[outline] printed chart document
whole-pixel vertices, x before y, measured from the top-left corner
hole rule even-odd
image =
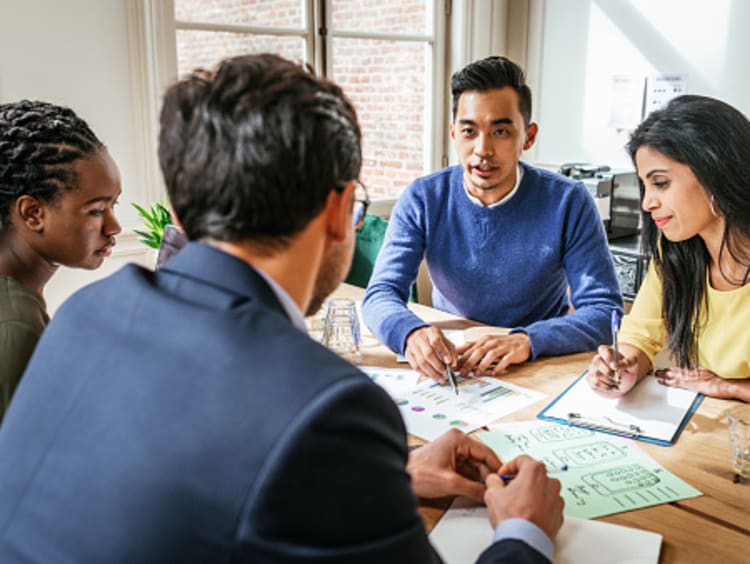
[[[418,373],[409,369],[392,369],[373,366],[359,366],[369,377],[387,391],[399,407],[408,432],[429,441],[435,439],[451,428],[457,428],[465,433],[469,433],[502,417],[544,398],[544,394],[491,377],[463,377],[457,375],[459,395],[455,395],[448,383],[440,384],[429,379],[420,380]]]
[[[554,559],[555,564],[657,564],[662,540],[660,534],[608,523],[593,521],[567,516],[555,540]],[[478,557],[492,542],[493,534],[487,515],[487,509],[466,498],[459,497],[431,532],[430,541],[447,564],[463,564],[475,562]]]
[[[539,418],[556,422],[578,426],[667,446],[671,445],[677,438],[692,414],[697,408],[703,396],[693,391],[660,385],[655,377],[648,375],[632,390],[623,398],[605,398],[595,393],[586,382],[584,373],[578,379],[539,414]]]
[[[509,460],[521,454],[527,454],[545,463],[549,475],[559,479],[562,485],[561,494],[565,501],[564,515],[582,518],[593,518],[698,496],[702,493],[664,468],[630,441],[581,428],[534,421],[496,425],[491,431],[477,434],[478,438],[487,444],[504,460]]]

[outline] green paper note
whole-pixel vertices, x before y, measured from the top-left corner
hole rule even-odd
[[[582,518],[593,518],[697,496],[702,493],[659,465],[656,461],[625,440],[580,428],[539,422],[526,422],[500,425],[488,432],[476,435],[487,444],[505,461],[524,453],[544,462],[550,475],[560,480],[562,487],[561,494],[565,501],[564,514]]]

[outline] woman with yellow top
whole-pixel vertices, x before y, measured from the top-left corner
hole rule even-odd
[[[750,223],[750,122],[741,112],[718,100],[691,95],[674,98],[664,109],[653,112],[634,131],[627,146],[640,178],[644,239],[651,256],[649,270],[630,312],[624,319],[619,334],[619,357],[616,361],[612,347],[600,346],[590,366],[586,381],[603,396],[616,397],[624,395],[652,370],[654,356],[665,346],[676,365],[655,373],[661,384],[691,389],[712,397],[750,401]]]

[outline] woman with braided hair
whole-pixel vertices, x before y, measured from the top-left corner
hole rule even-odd
[[[20,102],[0,104],[0,420],[48,319],[42,290],[60,265],[90,269],[98,268],[110,253],[115,243],[114,237],[121,229],[112,211],[121,191],[119,172],[108,151],[84,121],[70,109],[43,102],[25,100]]]

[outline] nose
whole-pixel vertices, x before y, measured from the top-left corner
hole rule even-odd
[[[475,155],[481,158],[486,158],[492,156],[494,152],[490,136],[483,134],[479,134],[476,139],[474,146],[474,151]]]
[[[121,226],[116,218],[114,212],[110,209],[106,216],[106,220],[103,227],[103,230],[106,236],[113,236],[119,234],[122,230]]]
[[[659,207],[660,203],[657,196],[652,191],[645,187],[643,199],[641,206],[644,212],[650,212]]]

